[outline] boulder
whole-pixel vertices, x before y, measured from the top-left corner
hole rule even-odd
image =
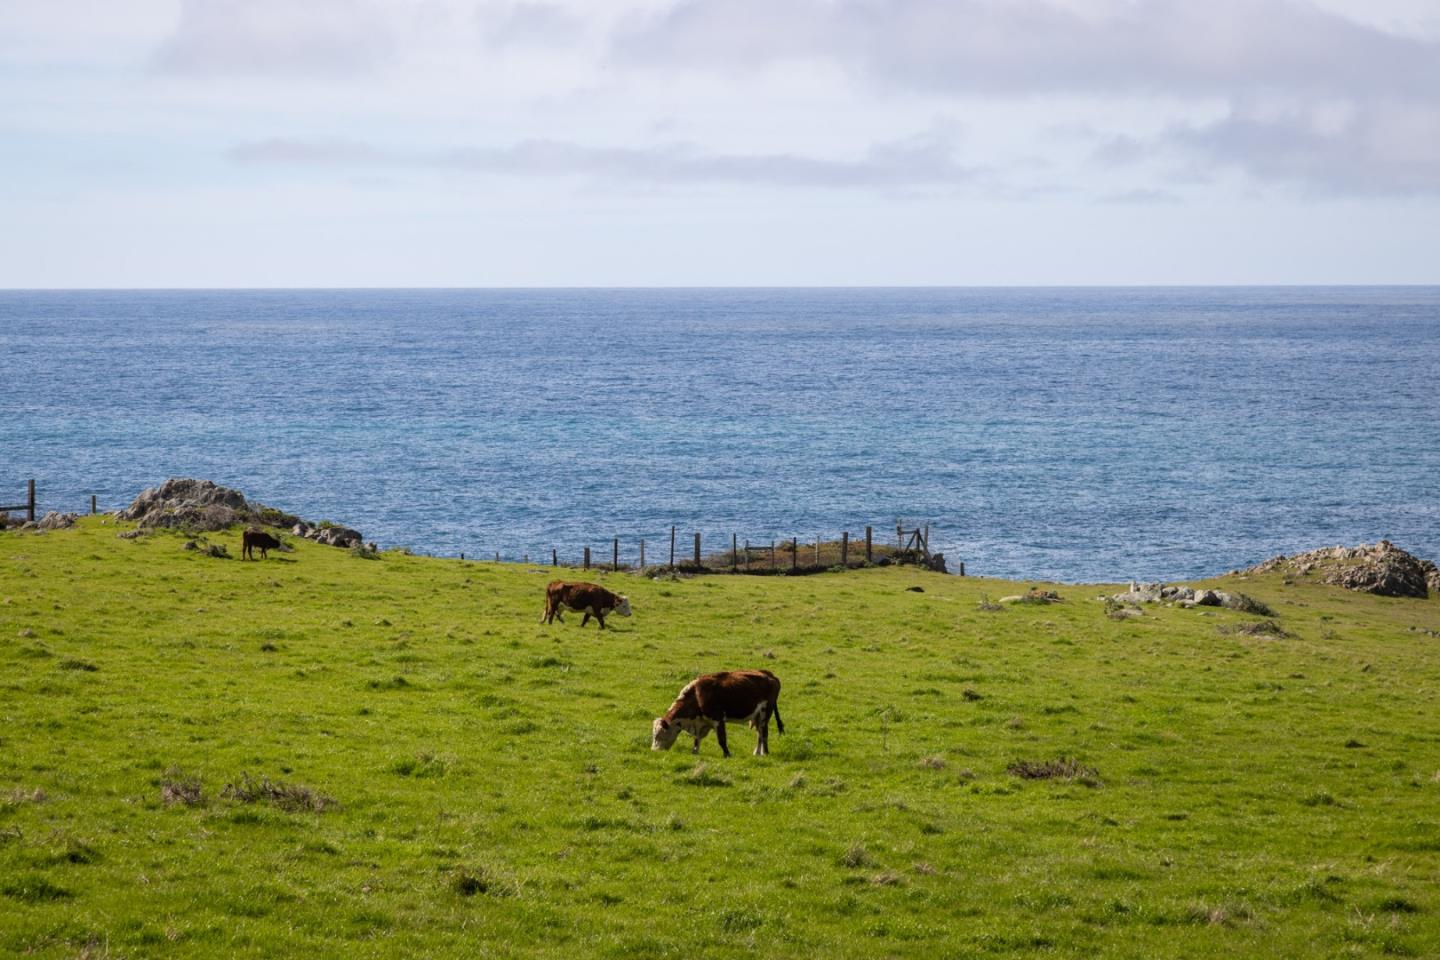
[[[211,481],[186,478],[170,478],[158,487],[146,489],[126,508],[116,514],[120,519],[138,522],[141,528],[174,528],[205,531],[221,530],[250,519],[253,511],[243,494],[236,490],[220,486]]]
[[[1338,546],[1316,550],[1288,557],[1281,555],[1254,566],[1245,572],[1250,574],[1276,572],[1306,576],[1318,574],[1323,582],[1353,590],[1386,596],[1426,598],[1431,590],[1440,590],[1440,576],[1433,562],[1421,560],[1386,540],[1374,544],[1349,547]]]
[[[1222,606],[1223,602],[1220,593],[1216,591],[1208,589],[1195,590],[1193,601],[1194,606]]]
[[[78,514],[72,513],[61,513],[54,511],[49,511],[36,524],[37,528],[43,530],[53,530],[73,527],[78,518]]]

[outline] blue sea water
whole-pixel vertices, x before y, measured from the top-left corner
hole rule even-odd
[[[1334,288],[106,291],[0,291],[0,502],[22,499],[25,478],[37,478],[42,509],[116,508],[168,476],[205,476],[308,518],[343,521],[382,543],[431,553],[576,558],[586,543],[607,557],[612,535],[631,559],[642,536],[656,558],[672,524],[705,534],[707,551],[740,539],[811,538],[928,521],[935,545],[979,575],[1070,580],[1168,579],[1218,573],[1280,552],[1387,537],[1420,555],[1440,559],[1440,288]]]

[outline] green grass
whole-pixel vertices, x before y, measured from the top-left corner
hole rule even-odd
[[[1030,585],[881,568],[802,578],[716,577],[674,581],[595,575],[631,596],[637,613],[606,630],[537,623],[550,570],[384,554],[376,561],[303,541],[262,563],[185,552],[177,533],[116,540],[117,525],[86,519],[75,531],[0,535],[0,955],[149,957],[396,956],[576,957],[1059,956],[1135,957],[1434,956],[1440,953],[1440,642],[1440,602],[1376,598],[1272,577],[1220,582],[1269,604],[1287,637],[1234,630],[1257,619],[1231,610],[1147,608],[1143,618],[1108,619],[1097,587],[1058,586],[1065,603],[980,609],[981,597],[1021,593]],[[708,737],[700,756],[649,751],[649,723],[697,672],[764,666],[781,677],[786,735],[772,733],[770,758],[752,757],[753,732],[734,728],[730,761]],[[210,535],[238,558],[238,533]]]

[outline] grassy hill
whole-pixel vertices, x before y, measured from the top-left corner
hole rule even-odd
[[[1022,592],[1027,585],[890,568],[799,578],[595,576],[631,596],[637,614],[606,631],[537,623],[550,570],[384,554],[372,561],[311,543],[253,564],[184,550],[178,533],[117,540],[117,525],[89,517],[76,530],[0,535],[0,954],[51,957],[485,956],[490,957],[1372,956],[1440,953],[1440,601],[1385,599],[1271,577],[1218,581],[1271,604],[1286,638],[1234,631],[1257,618],[1222,609],[1149,608],[1140,619],[1109,620],[1094,587],[1058,586],[1064,603],[982,609],[981,598]],[[772,756],[753,758],[754,733],[735,728],[728,762],[709,737],[700,756],[649,751],[649,723],[697,672],[763,666],[780,675],[786,736],[771,735]],[[1072,779],[1022,779],[1011,765],[1073,759]],[[210,536],[239,557],[239,532]]]

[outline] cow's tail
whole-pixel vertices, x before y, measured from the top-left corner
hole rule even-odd
[[[770,705],[771,711],[775,718],[777,731],[782,734],[784,733],[784,725],[778,710],[778,691],[776,695],[772,700]]]

